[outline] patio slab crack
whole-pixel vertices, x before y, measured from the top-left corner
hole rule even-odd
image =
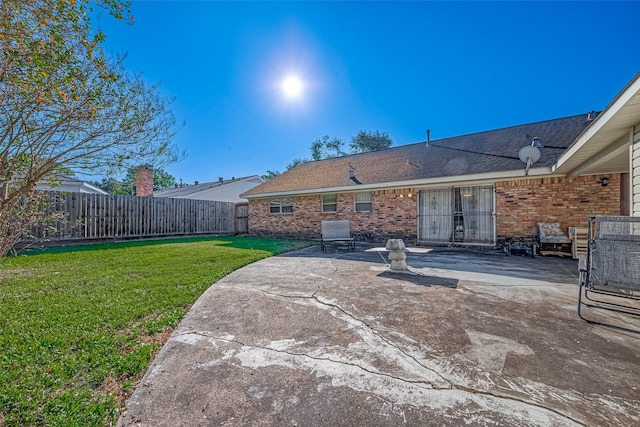
[[[190,330],[182,332],[178,336],[195,336],[223,342],[240,345],[240,349],[226,356],[225,359],[235,358],[240,360],[243,365],[254,369],[274,365],[284,366],[294,369],[302,367],[312,368],[318,377],[327,376],[331,377],[332,373],[346,371],[346,380],[336,382],[333,376],[332,381],[337,386],[346,386],[364,392],[372,393],[382,398],[395,398],[393,403],[408,404],[418,407],[433,403],[433,392],[456,392],[480,397],[484,399],[494,399],[503,403],[512,402],[522,406],[550,412],[559,417],[578,425],[585,424],[553,408],[511,396],[507,396],[448,382],[444,385],[438,385],[426,380],[416,380],[375,370],[354,362],[325,356],[319,356],[303,352],[292,351],[285,348],[276,348],[283,345],[281,342],[275,342],[270,345],[249,344],[230,335],[216,336],[206,332]],[[385,395],[384,391],[397,389],[397,383],[404,384],[410,388],[417,399],[405,401],[394,396]],[[289,342],[284,346],[293,346],[300,344],[292,340],[283,340]],[[362,381],[362,375],[356,372],[363,372],[367,377],[366,381]],[[212,363],[204,363],[201,367],[207,368]],[[359,378],[360,382],[352,382],[352,378]],[[384,385],[385,390],[375,386]],[[279,356],[274,359],[273,354]],[[430,398],[424,399],[427,394]],[[454,401],[461,399],[457,397]]]
[[[354,362],[344,360],[340,360],[329,357],[312,355],[305,352],[299,352],[289,351],[285,349],[280,349],[269,346],[265,346],[254,344],[249,344],[235,338],[221,337],[215,337],[201,332],[191,331],[186,334],[194,334],[213,339],[230,343],[234,343],[239,345],[246,349],[256,349],[269,351],[297,358],[304,358],[316,361],[333,363],[353,367],[366,372],[367,374],[385,377],[410,384],[418,385],[422,384],[427,386],[431,389],[449,389],[452,387],[440,387],[427,381],[421,380],[413,380],[390,374],[384,372],[380,372]]]
[[[334,310],[339,314],[333,316],[353,324],[359,329],[368,331],[374,340],[378,340],[393,353],[400,356],[392,360],[401,364],[393,364],[407,373],[413,371],[425,379],[414,380],[401,376],[381,372],[356,363],[323,356],[318,356],[305,353],[287,351],[267,346],[249,345],[238,340],[227,340],[243,346],[247,349],[252,348],[264,351],[269,351],[295,358],[306,358],[313,361],[330,363],[353,367],[364,372],[369,375],[373,375],[431,390],[443,390],[456,391],[486,398],[513,402],[553,413],[558,416],[580,425],[584,424],[568,415],[550,407],[513,396],[499,394],[486,390],[482,390],[456,383],[445,377],[438,371],[424,364],[414,356],[384,336],[372,325],[345,309],[337,303],[319,294],[322,287],[319,283],[311,295],[284,294],[255,288],[251,289],[272,297],[287,299],[312,301],[312,305],[325,310]],[[362,340],[366,341],[366,334],[359,334]],[[407,363],[414,366],[400,366]],[[379,353],[390,354],[384,350]],[[367,344],[374,346],[375,342]],[[273,360],[272,364],[279,364]],[[364,387],[362,391],[369,391]],[[427,379],[431,376],[432,380]],[[425,376],[426,372],[430,373]]]

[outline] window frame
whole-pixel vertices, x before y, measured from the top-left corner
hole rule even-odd
[[[372,203],[372,192],[361,192],[357,193],[354,193],[354,208],[355,212],[362,213],[368,213],[372,212],[373,208]],[[361,195],[367,195],[368,201],[358,201],[358,196]],[[363,209],[361,206],[359,209],[359,205],[368,205],[368,209]]]
[[[277,198],[269,199],[269,214],[293,214],[293,198],[289,197],[283,197],[281,198]]]
[[[338,196],[335,192],[331,194],[325,194],[321,196],[322,200],[322,213],[327,213],[332,214],[337,213],[337,210]],[[327,197],[333,197],[335,201],[331,202],[328,202],[324,199]],[[333,210],[327,210],[326,207],[329,206],[333,206]]]

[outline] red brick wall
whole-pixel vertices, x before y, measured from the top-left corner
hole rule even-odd
[[[153,168],[147,165],[141,165],[136,171],[136,196],[153,196]]]
[[[337,212],[333,213],[322,213],[322,195],[293,196],[293,214],[269,214],[269,198],[249,200],[249,233],[255,235],[281,237],[314,238],[320,238],[321,220],[339,220],[348,219],[353,233],[359,240],[374,241],[384,241],[390,238],[403,238],[410,242],[416,240],[417,224],[417,197],[416,190],[412,188],[399,190],[380,190],[372,192],[372,212],[355,212],[354,193],[338,193]]]
[[[620,215],[620,174],[609,174],[610,182],[606,188],[599,183],[600,175],[574,178],[534,178],[496,182],[497,238],[537,238],[536,222],[559,222],[566,233],[569,226],[586,226],[588,215]],[[350,219],[352,232],[359,240],[383,242],[390,238],[401,238],[410,243],[417,241],[417,188],[372,191],[372,212],[355,212],[354,193],[339,193],[336,213],[322,213],[322,195],[293,196],[293,214],[269,214],[269,199],[250,199],[249,204],[249,234],[264,236],[306,238],[320,238],[321,220],[331,220]]]
[[[535,237],[538,233],[535,222],[560,222],[562,231],[567,232],[569,226],[586,226],[588,217],[594,215],[620,215],[620,174],[607,174],[611,181],[607,187],[603,187],[599,181],[601,176],[584,176],[573,178],[536,178],[496,182],[497,237]]]

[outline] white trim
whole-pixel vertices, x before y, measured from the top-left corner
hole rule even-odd
[[[353,201],[354,201],[353,207],[353,211],[356,213],[369,213],[373,212],[373,196],[371,192],[372,191],[360,191],[354,193]],[[368,194],[369,198],[369,202],[359,202],[355,199],[357,194]],[[358,210],[357,207],[358,204],[369,204],[370,206],[369,210]]]
[[[281,197],[277,198],[271,198],[269,201],[269,214],[272,215],[289,215],[294,213],[294,208],[293,210],[294,205],[293,200],[291,197]],[[271,212],[271,206],[272,202],[276,201],[277,199],[279,207],[279,212]],[[285,207],[289,207],[290,206],[292,211],[288,212],[283,212],[283,208]],[[283,202],[288,199],[292,200],[291,201],[290,205]]]
[[[584,173],[589,175],[589,170],[595,167],[603,164],[623,153],[631,143],[628,137],[624,136],[613,143],[582,163],[567,174],[570,179],[576,177]]]
[[[338,194],[336,193],[329,193],[321,195],[321,213],[324,214],[336,214],[337,212],[338,200]],[[325,203],[324,197],[328,196],[332,196],[331,195],[335,196],[335,203]],[[330,211],[325,211],[325,206],[334,206],[336,210]]]
[[[83,181],[82,186],[88,188],[90,192],[92,192],[98,194],[108,195],[109,193],[104,190],[93,185]]]
[[[638,74],[627,87],[624,88],[621,92],[609,105],[582,133],[570,147],[563,153],[560,156],[551,169],[553,173],[568,161],[596,135],[618,112],[632,98],[640,91],[640,74]]]
[[[629,205],[629,212],[630,216],[640,216],[640,209],[638,209],[638,205],[635,200],[635,187],[636,189],[635,181],[635,177],[634,173],[635,171],[633,166],[635,150],[639,149],[636,145],[640,144],[640,140],[637,142],[633,141],[635,134],[632,137],[632,143],[629,148],[629,172],[628,181],[629,187],[628,191]],[[633,134],[634,130],[632,129],[631,133]]]
[[[439,177],[405,181],[389,182],[338,187],[285,191],[247,195],[242,196],[245,198],[252,199],[270,197],[304,195],[328,193],[338,193],[372,191],[386,189],[394,189],[410,187],[417,187],[442,186],[448,184],[452,186],[461,186],[464,184],[479,185],[488,184],[493,184],[497,181],[513,179],[527,179],[535,177],[546,177],[551,175],[552,173],[549,167],[530,168],[528,176],[524,176],[524,165],[522,169],[506,171],[465,175]],[[554,174],[553,176],[558,177],[565,176],[562,174]]]

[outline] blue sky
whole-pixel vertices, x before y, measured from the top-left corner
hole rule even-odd
[[[175,99],[172,109],[180,126],[174,141],[187,152],[187,159],[166,168],[177,180],[202,182],[283,170],[294,157],[309,157],[310,143],[324,135],[341,138],[346,145],[359,130],[386,131],[397,146],[425,140],[427,128],[435,139],[602,110],[640,70],[637,44],[640,39],[640,2],[280,2],[134,1],[131,8],[136,21],[131,27],[102,15],[98,22],[108,37],[105,46],[113,54],[127,53],[125,64],[131,71],[141,71],[146,81],[160,84],[161,94]],[[304,84],[300,97],[293,99],[284,96],[280,83],[289,74],[297,74]]]

